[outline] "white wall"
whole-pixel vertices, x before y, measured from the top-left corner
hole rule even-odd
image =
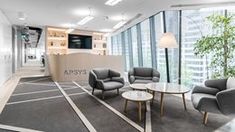
[[[0,87],[12,74],[12,28],[10,23],[2,12],[0,10]]]

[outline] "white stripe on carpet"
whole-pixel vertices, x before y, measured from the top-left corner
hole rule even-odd
[[[6,125],[0,124],[0,129],[8,130],[22,132],[42,132],[44,131],[40,131],[26,128],[19,127]]]
[[[96,132],[96,131],[95,129],[85,116],[75,104],[72,100],[60,86],[58,82],[55,82],[55,83],[60,90],[61,92],[64,96],[68,102],[74,110],[78,116],[90,132]]]
[[[73,81],[73,83],[79,87],[86,92],[95,99],[109,109],[124,120],[135,128],[141,132],[144,132],[144,128],[143,128],[131,120],[121,113],[112,107],[102,100],[93,95],[86,89],[81,86],[77,83]]]

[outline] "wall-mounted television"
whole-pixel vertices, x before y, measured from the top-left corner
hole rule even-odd
[[[92,36],[80,35],[73,34],[69,34],[68,37],[68,42],[69,40],[68,44],[68,48],[73,49],[92,49]]]

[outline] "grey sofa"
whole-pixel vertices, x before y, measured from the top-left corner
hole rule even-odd
[[[160,73],[156,70],[152,68],[137,67],[139,68],[134,68],[128,72],[128,79],[130,84],[137,83],[144,83],[159,82],[160,77]]]
[[[92,93],[93,95],[95,89],[102,90],[102,97],[104,100],[104,93],[105,91],[114,90],[116,89],[118,94],[119,94],[119,89],[123,87],[125,83],[123,78],[121,77],[120,73],[114,71],[109,69],[94,69],[90,71],[89,76],[89,85],[93,88]]]
[[[234,116],[235,112],[235,102],[234,104],[235,98],[235,80],[227,79],[219,79],[215,80],[209,80],[205,81],[205,86],[195,86],[192,92],[191,98],[194,108],[200,111],[204,111],[203,125],[207,123],[208,113],[209,112],[216,113],[220,113],[226,115],[230,115]]]

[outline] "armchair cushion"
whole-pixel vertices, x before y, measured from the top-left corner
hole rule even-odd
[[[152,77],[147,77],[139,76],[135,76],[136,79],[148,80],[152,80]]]
[[[143,84],[152,83],[152,80],[147,80],[137,79],[133,82],[136,83],[142,83]]]
[[[203,86],[195,86],[192,92],[193,93],[203,93],[208,94],[215,95],[220,91],[216,88],[212,88]]]
[[[235,77],[229,77],[227,81],[227,89],[234,88],[235,88]]]
[[[116,89],[121,88],[125,85],[123,83],[115,81],[111,81],[107,82],[104,82],[103,84],[105,92],[106,91]]]
[[[233,89],[228,89],[220,92],[216,94],[218,104],[220,109],[222,113],[226,114],[230,114],[235,115],[235,103],[232,101],[235,101],[235,87],[234,89],[232,88]]]

